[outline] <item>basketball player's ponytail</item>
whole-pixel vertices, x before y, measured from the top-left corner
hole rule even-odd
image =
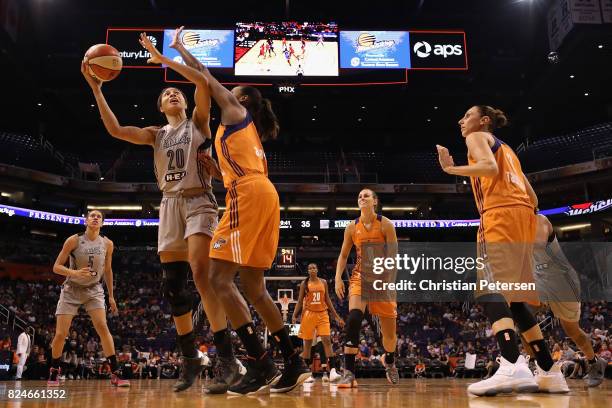
[[[240,86],[240,94],[247,96],[246,100],[241,102],[248,110],[252,117],[262,142],[269,140],[273,140],[277,139],[279,131],[279,125],[278,120],[272,108],[271,102],[267,99],[262,97],[261,92],[256,88],[249,86]]]
[[[277,139],[279,131],[279,125],[278,120],[272,108],[270,100],[264,97],[260,106],[259,118],[260,128],[260,136],[263,141],[269,140],[273,140]]]
[[[487,116],[491,119],[490,130],[495,130],[495,129],[503,127],[507,125],[509,121],[506,115],[502,110],[494,108],[490,106],[486,105],[476,105],[482,117],[483,116]]]

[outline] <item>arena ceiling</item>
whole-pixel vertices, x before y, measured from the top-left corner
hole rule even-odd
[[[273,101],[281,121],[281,140],[269,149],[317,149],[342,148],[346,150],[387,149],[429,149],[434,143],[461,144],[456,122],[470,104],[483,103],[499,106],[510,114],[513,126],[501,133],[513,146],[527,139],[545,137],[610,119],[612,115],[612,25],[581,27],[569,36],[559,52],[559,63],[549,63],[546,13],[550,0],[478,0],[344,1],[292,0],[216,2],[184,2],[165,0],[140,0],[128,1],[27,0],[20,3],[19,29],[14,41],[0,29],[0,54],[2,90],[0,128],[33,134],[43,133],[56,147],[91,157],[102,152],[119,153],[125,145],[112,139],[105,133],[96,110],[90,106],[94,101],[79,71],[79,64],[86,49],[94,43],[104,42],[107,27],[231,26],[236,20],[307,20],[336,21],[341,28],[398,29],[458,29],[467,32],[469,71],[409,71],[407,86],[385,86],[300,89],[293,97],[283,97],[268,89],[263,90]],[[163,119],[155,112],[155,100],[164,83],[161,70],[124,70],[119,78],[104,87],[109,102],[123,124],[159,124]]]

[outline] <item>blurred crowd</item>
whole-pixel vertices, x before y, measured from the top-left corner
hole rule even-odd
[[[178,376],[179,356],[176,349],[174,327],[168,304],[160,295],[161,269],[154,250],[143,248],[117,248],[113,264],[116,300],[120,309],[117,316],[108,315],[108,324],[115,341],[118,358],[128,378],[171,378]],[[489,376],[495,368],[498,351],[490,326],[479,304],[457,303],[399,303],[398,308],[398,367],[402,376]],[[54,281],[27,281],[2,278],[0,282],[0,303],[36,330],[23,378],[46,378],[55,323],[55,308],[62,287]],[[110,368],[104,357],[99,339],[87,315],[82,311],[74,319],[62,358],[65,378],[107,378],[110,374]],[[547,309],[538,309],[537,315],[554,358],[563,362],[565,375],[579,378],[587,372],[585,358]],[[581,326],[591,338],[596,353],[607,361],[612,361],[612,323],[607,302],[588,303],[582,306]],[[383,352],[375,320],[370,317],[363,321],[357,368],[361,376],[376,376],[383,372],[381,358]],[[194,302],[198,348],[214,363],[216,352],[205,315]],[[336,309],[341,316],[347,316],[347,302],[339,302],[333,292],[334,263],[319,261],[320,276],[327,280]],[[13,353],[11,360],[15,365],[19,358],[14,354],[18,333],[8,331],[8,326],[0,326],[0,352]],[[275,300],[278,288],[292,288],[297,299],[299,281],[267,281],[268,290]],[[342,354],[343,331],[332,321],[331,338],[335,354]],[[10,261],[33,262],[30,255],[17,259],[6,245],[0,251],[0,263]],[[253,310],[254,319],[260,338],[264,338],[265,326]],[[55,247],[46,255],[37,249],[36,263],[47,263]],[[234,332],[234,345],[238,356],[244,356],[244,350]],[[466,358],[470,355],[476,355],[476,363],[466,368]],[[199,298],[191,281],[190,285],[197,303]]]

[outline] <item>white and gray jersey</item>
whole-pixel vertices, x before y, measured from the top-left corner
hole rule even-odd
[[[103,235],[99,235],[94,241],[89,240],[85,234],[83,232],[77,236],[77,247],[71,253],[69,258],[70,264],[70,269],[77,270],[88,266],[90,270],[90,276],[86,278],[67,277],[64,283],[68,283],[80,286],[88,287],[94,285],[100,281],[104,273],[106,260],[106,241]]]
[[[198,151],[207,140],[191,119],[185,119],[178,127],[174,128],[168,124],[157,131],[154,147],[154,159],[155,173],[158,186],[163,193],[173,193],[185,190],[200,188],[211,190],[211,177],[207,172],[204,166],[197,161]],[[204,151],[209,153],[212,145],[209,140],[209,145]]]
[[[534,277],[537,289],[540,294],[540,300],[544,301],[567,302],[579,302],[581,297],[580,293],[580,280],[577,273],[563,252],[561,247],[555,235],[554,238],[545,244],[534,244],[534,267],[535,265]]]

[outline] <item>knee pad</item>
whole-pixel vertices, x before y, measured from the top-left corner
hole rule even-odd
[[[493,323],[503,318],[508,318],[512,319],[513,317],[512,313],[504,297],[499,294],[495,293],[485,295],[479,298],[479,302],[482,302],[483,307],[485,316]]]
[[[512,302],[510,306],[511,311],[515,322],[521,332],[525,332],[538,324],[533,314],[524,302]]]
[[[357,309],[350,310],[345,329],[345,346],[354,348],[358,347],[359,343],[359,333],[364,314],[361,310]]]
[[[187,283],[189,271],[189,266],[188,262],[180,261],[178,262],[162,263],[162,272],[163,278],[162,282],[163,294],[168,301],[171,307],[172,316],[181,316],[191,311],[193,302],[191,294],[187,287]]]

